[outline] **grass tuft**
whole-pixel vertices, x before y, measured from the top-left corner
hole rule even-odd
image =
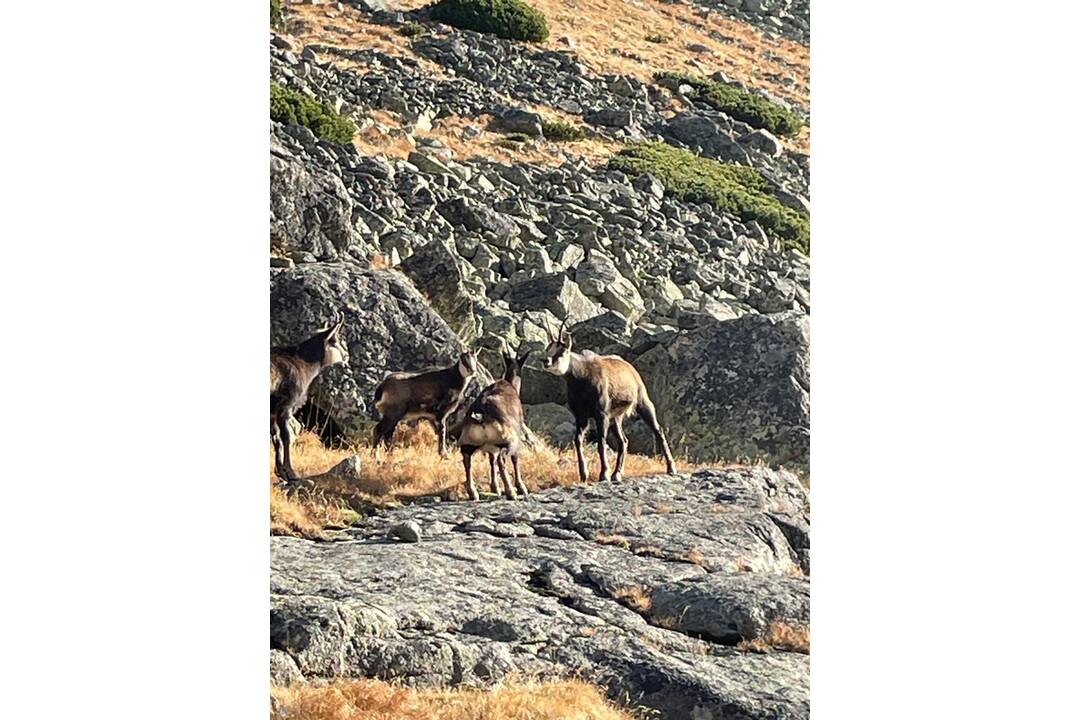
[[[425,34],[427,32],[427,28],[420,24],[415,22],[411,22],[403,25],[398,31],[400,35],[410,38]]]
[[[609,166],[635,177],[647,173],[654,175],[672,195],[688,202],[706,202],[721,210],[737,215],[744,222],[755,220],[769,233],[780,238],[786,247],[797,249],[804,254],[809,254],[809,218],[783,205],[771,193],[770,185],[755,169],[717,161],[661,142],[646,142],[631,145],[619,151],[609,162]]]
[[[793,625],[773,620],[768,626],[765,633],[762,637],[741,641],[736,647],[741,650],[763,653],[767,653],[773,650],[782,650],[809,654],[810,650],[810,628],[805,625]]]
[[[652,594],[647,588],[637,585],[618,588],[612,592],[612,598],[639,613],[644,613],[650,610],[652,605]]]
[[[557,120],[545,120],[542,124],[542,128],[545,139],[556,142],[574,142],[586,139],[586,133],[583,128],[568,122]]]

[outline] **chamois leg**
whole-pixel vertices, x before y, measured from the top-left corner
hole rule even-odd
[[[656,415],[655,406],[647,397],[638,407],[638,412],[653,431],[655,435],[667,465],[667,473],[673,475],[677,473],[673,460],[665,435],[657,419]]]
[[[500,493],[499,484],[496,475],[496,457],[494,453],[488,453],[490,468],[490,479],[491,491],[496,495]]]
[[[400,418],[394,415],[384,415],[377,424],[374,430],[372,444],[375,449],[382,443],[388,451],[391,446],[395,430]]]
[[[508,476],[505,464],[505,450],[498,454],[497,463],[500,474],[505,490],[505,495],[509,500],[517,500],[517,494]]]
[[[620,482],[623,478],[623,470],[627,449],[627,439],[623,427],[624,416],[619,416],[614,419],[615,436],[617,441],[617,457],[615,469],[612,478],[613,482]]]
[[[281,479],[285,479],[283,463],[284,465],[284,460],[282,448],[282,443],[277,426],[277,418],[272,416],[270,424],[271,437],[274,449],[275,467],[275,474]]]
[[[597,444],[600,461],[599,481],[603,482],[608,479],[608,467],[606,441],[609,428],[609,417],[604,413],[598,413],[595,417],[595,421],[597,429]]]
[[[440,457],[447,457],[447,433],[445,417],[437,417],[432,419],[435,430],[438,440],[438,449]]]
[[[576,419],[576,431],[574,439],[580,482],[585,483],[587,480],[587,468],[582,446],[585,434],[588,424],[588,419]]]
[[[522,479],[520,472],[518,455],[515,452],[511,457],[515,482],[522,499],[527,498],[529,494],[528,490]]]
[[[295,482],[299,481],[299,477],[292,468],[291,461],[291,447],[293,439],[291,430],[289,426],[290,413],[282,413],[277,417],[280,440],[283,450],[283,463],[285,474],[285,478],[287,482]]]
[[[462,458],[465,472],[466,486],[466,490],[470,499],[476,501],[480,498],[479,493],[472,479],[472,459],[473,449],[462,447]]]

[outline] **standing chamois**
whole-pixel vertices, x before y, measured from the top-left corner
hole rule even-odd
[[[456,363],[448,367],[416,372],[396,372],[388,374],[376,388],[374,398],[374,406],[382,417],[374,429],[372,443],[375,448],[381,443],[390,448],[396,425],[403,420],[430,419],[436,430],[440,455],[446,455],[447,432],[446,420],[459,406],[465,389],[476,370],[476,350],[468,350],[460,355]]]
[[[288,482],[294,482],[299,479],[291,464],[291,448],[293,440],[290,424],[294,414],[305,402],[310,385],[323,369],[332,365],[348,361],[347,349],[339,334],[344,321],[341,315],[329,325],[317,331],[312,337],[296,346],[271,349],[270,360],[270,397],[271,437],[274,445],[276,474]]]
[[[608,475],[606,441],[610,424],[613,419],[616,432],[618,455],[612,481],[620,481],[625,460],[627,441],[623,428],[623,421],[637,411],[654,432],[667,465],[667,472],[675,475],[675,467],[667,441],[657,419],[655,407],[637,370],[623,358],[612,355],[599,355],[589,350],[579,353],[572,352],[572,338],[569,333],[564,333],[565,320],[556,335],[545,325],[549,343],[545,352],[544,369],[553,374],[563,376],[566,382],[567,402],[576,420],[575,446],[580,480],[586,482],[587,472],[582,445],[590,418],[595,422],[600,462],[600,481],[606,480]]]
[[[509,456],[513,465],[514,483],[523,498],[528,496],[528,490],[521,477],[518,456],[522,442],[524,415],[519,395],[521,384],[521,370],[532,350],[528,350],[516,357],[510,352],[503,340],[501,353],[504,364],[504,373],[501,379],[486,387],[472,404],[467,414],[452,431],[461,449],[468,495],[473,500],[479,500],[479,495],[472,478],[472,455],[478,451],[487,452],[489,460],[492,493],[499,494],[499,488],[496,476],[496,463],[503,483],[506,497],[512,500],[518,496],[507,475],[504,459]]]

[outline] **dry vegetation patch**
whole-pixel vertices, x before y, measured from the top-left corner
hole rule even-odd
[[[633,720],[633,716],[607,700],[598,688],[577,680],[538,682],[514,681],[501,684],[489,690],[463,688],[443,689],[419,689],[400,687],[380,680],[337,680],[325,685],[297,685],[270,688],[275,707],[271,718],[287,720]]]
[[[417,150],[417,138],[434,138],[451,151],[454,160],[486,159],[504,163],[523,162],[545,166],[555,166],[582,158],[592,165],[605,163],[621,145],[598,137],[589,137],[570,143],[563,143],[532,137],[525,144],[511,148],[504,145],[506,134],[488,130],[492,117],[486,114],[473,118],[451,116],[434,121],[430,130],[414,130],[408,138],[400,120],[387,111],[377,110],[367,114],[376,124],[363,129],[355,136],[353,144],[365,155],[382,155],[405,159],[411,151]],[[548,118],[562,122],[573,122],[573,117],[550,108],[526,106]]]
[[[650,591],[642,586],[635,585],[616,589],[612,593],[612,597],[623,604],[639,613],[644,613],[650,610],[652,605],[652,595]]]
[[[318,481],[288,492],[275,485],[271,490],[271,529],[273,533],[298,535],[306,537],[322,537],[325,529],[348,525],[358,519],[358,514],[380,506],[391,506],[418,496],[441,495],[449,499],[465,499],[464,474],[460,453],[453,447],[445,458],[438,454],[435,435],[429,424],[421,423],[414,427],[398,427],[393,451],[389,453],[366,446],[325,447],[314,433],[306,430],[299,434],[292,453],[293,466],[303,479],[320,475],[345,459],[358,454],[361,462],[359,478],[348,481],[332,477],[321,477]],[[558,450],[542,443],[538,448],[524,450],[520,457],[522,477],[531,491],[579,483],[574,450]],[[666,470],[663,458],[628,454],[625,465],[626,476],[662,473]],[[486,457],[473,465],[474,478],[482,490],[488,487],[488,466]],[[594,450],[586,455],[594,478],[598,467],[598,458]],[[677,457],[681,469],[689,470],[697,466]],[[271,483],[275,482],[271,449]],[[627,548],[630,541],[621,538]]]
[[[545,15],[552,35],[538,47],[567,51],[568,47],[560,38],[570,38],[572,49],[593,72],[630,75],[651,83],[653,73],[664,70],[710,72],[721,70],[744,83],[767,90],[805,107],[809,105],[809,48],[785,38],[769,38],[752,26],[714,13],[705,14],[693,5],[666,4],[658,0],[528,0]],[[347,12],[343,17],[322,6],[296,6],[297,13],[310,27],[307,33],[332,33],[331,25],[353,27],[352,37],[338,35],[339,40],[363,44],[370,41],[360,33],[373,32],[382,48],[394,40],[393,31],[362,22],[356,12]],[[389,0],[393,9],[408,10],[426,6],[430,0]],[[409,52],[402,39],[397,37],[397,52]],[[688,50],[693,44],[708,49],[704,52]]]
[[[667,71],[706,74],[722,71],[733,79],[770,92],[778,97],[807,109],[809,105],[809,48],[784,38],[769,38],[752,26],[714,13],[702,14],[701,8],[680,4],[666,4],[658,0],[533,0],[529,3],[545,14],[552,34],[539,48],[568,51],[566,37],[573,45],[572,51],[594,72],[600,74],[624,74],[652,84],[654,73]],[[324,43],[353,49],[371,47],[387,53],[417,59],[433,77],[445,77],[444,71],[435,63],[412,53],[407,39],[394,28],[367,23],[362,14],[348,7],[343,13],[324,5],[290,5],[291,30],[301,43]],[[391,0],[388,4],[395,9],[408,10],[428,5],[427,0]],[[798,138],[787,142],[803,151],[808,150],[808,130]]]
[[[781,650],[804,653],[810,653],[810,628],[806,625],[793,625],[773,620],[768,626],[765,633],[762,637],[741,641],[737,647],[741,650],[766,653],[776,650]]]

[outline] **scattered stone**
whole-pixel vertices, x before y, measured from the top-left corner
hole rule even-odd
[[[420,542],[422,535],[421,527],[415,520],[409,520],[392,526],[387,531],[387,536],[409,543],[416,543]]]

